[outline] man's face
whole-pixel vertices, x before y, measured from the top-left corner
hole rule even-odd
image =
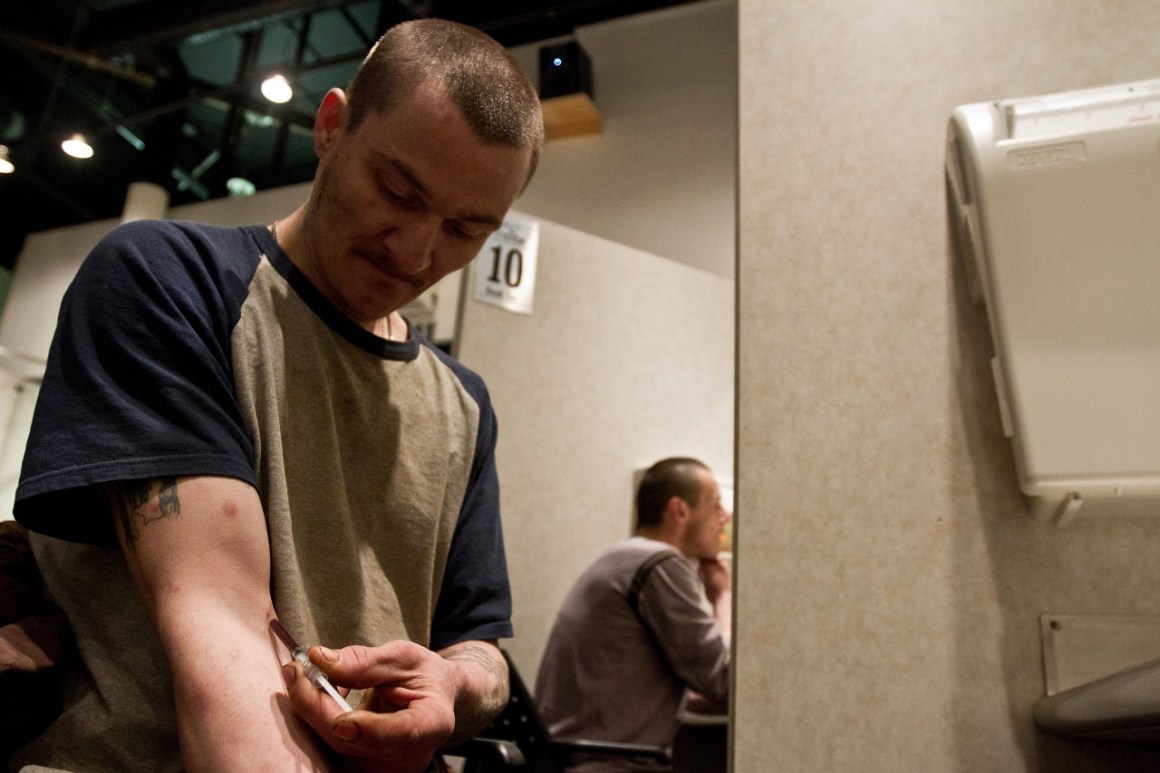
[[[730,516],[723,506],[718,485],[713,475],[704,469],[696,471],[701,484],[701,491],[697,503],[690,508],[690,516],[685,533],[685,546],[683,552],[699,559],[708,560],[716,558],[719,553],[725,525],[729,522]]]
[[[401,308],[447,274],[466,266],[497,227],[527,180],[531,149],[482,144],[444,93],[433,84],[426,84],[388,113],[371,113],[353,132],[346,129],[346,99],[340,91],[331,91],[320,109],[314,139],[321,161],[305,228],[306,248],[300,267],[322,292],[353,320],[372,329],[374,322]]]

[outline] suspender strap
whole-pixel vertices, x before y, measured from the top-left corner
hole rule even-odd
[[[652,571],[657,565],[680,554],[675,550],[663,550],[652,555],[642,563],[635,574],[628,593],[628,602],[633,611],[639,618],[639,600],[640,592]]]

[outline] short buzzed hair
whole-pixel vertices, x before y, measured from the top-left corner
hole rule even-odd
[[[646,470],[639,483],[636,498],[636,528],[656,526],[662,523],[665,509],[672,496],[677,496],[691,506],[695,506],[700,498],[702,489],[701,481],[697,474],[698,470],[710,471],[707,465],[694,458],[682,457],[673,457],[659,461]]]
[[[388,111],[412,95],[425,82],[433,80],[442,86],[477,136],[484,143],[531,149],[528,181],[537,167],[544,135],[541,109],[536,89],[527,75],[507,50],[486,34],[469,26],[442,19],[419,19],[401,23],[389,29],[369,52],[348,87],[349,128],[353,131],[371,114]]]

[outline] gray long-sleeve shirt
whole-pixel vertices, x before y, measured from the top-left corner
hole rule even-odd
[[[536,703],[551,735],[557,738],[605,740],[660,745],[671,745],[678,729],[678,709],[686,686],[713,699],[725,700],[728,683],[729,650],[717,620],[704,604],[702,585],[694,564],[679,555],[656,564],[639,590],[639,616],[629,604],[629,591],[639,567],[655,553],[673,548],[666,543],[635,536],[610,548],[585,571],[567,596],[553,626],[536,680]]]

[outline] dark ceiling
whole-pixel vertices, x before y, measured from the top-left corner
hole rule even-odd
[[[316,106],[329,87],[345,85],[373,41],[388,27],[407,18],[443,17],[479,27],[508,47],[570,35],[574,27],[696,0],[366,0],[362,2],[315,0],[0,0],[0,144],[6,145],[16,172],[0,175],[0,266],[12,266],[27,233],[119,215],[130,182],[147,179],[168,189],[171,206],[228,195],[226,180],[241,176],[261,189],[308,181],[313,175],[315,159],[310,131]],[[295,89],[292,101],[279,106],[261,97],[259,81],[274,68],[288,69]],[[94,157],[81,162],[62,153],[59,142],[73,132],[83,132],[95,149]]]

